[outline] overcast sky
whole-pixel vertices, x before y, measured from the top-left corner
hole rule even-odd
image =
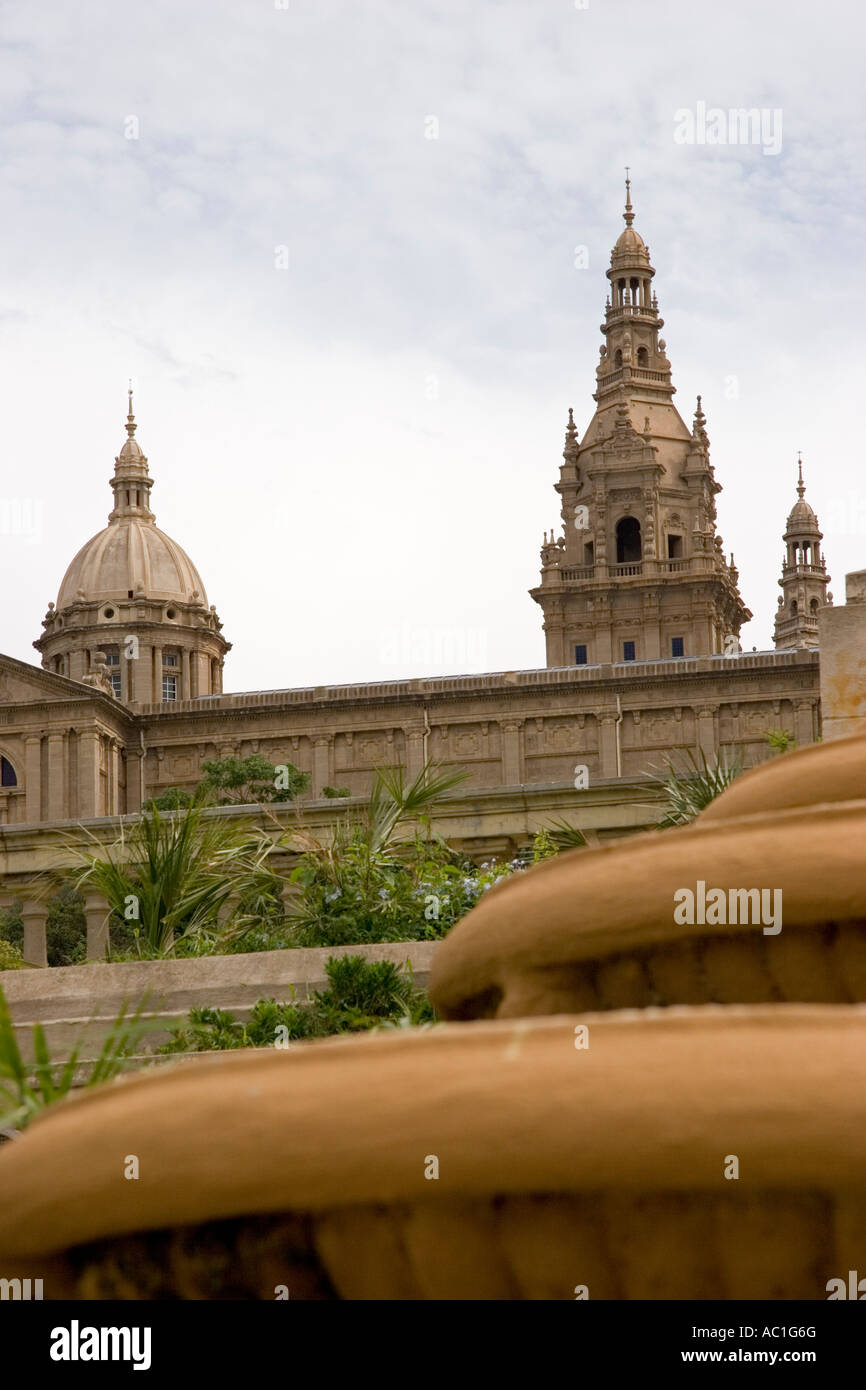
[[[845,571],[866,567],[866,489],[859,413],[863,394],[863,14],[851,0],[638,4],[625,0],[436,0],[152,0],[146,5],[0,3],[0,585],[0,650],[35,664],[42,617],[74,552],[106,523],[112,462],[124,437],[127,377],[135,379],[138,438],[149,458],[157,523],[190,553],[231,642],[225,689],[242,690],[544,665],[541,612],[526,593],[538,580],[541,533],[559,522],[556,481],[569,405],[582,435],[590,419],[610,248],[622,227],[623,165],[631,165],[637,228],[649,243],[679,409],[689,424],[701,390],[721,493],[718,525],[755,618],[742,635],[745,648],[770,646],[785,517],[795,498],[797,450],[803,451],[808,497],[819,513],[836,601],[843,601]],[[755,144],[680,143],[677,114],[700,106],[763,109],[782,137]]]

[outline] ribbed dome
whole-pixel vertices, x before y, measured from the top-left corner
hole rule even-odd
[[[182,548],[151,522],[132,516],[124,516],[116,519],[84,545],[72,561],[61,583],[57,603],[59,612],[77,602],[127,601],[130,591],[150,599],[207,603],[204,587],[197,570]]]
[[[631,226],[627,226],[620,235],[615,245],[614,250],[618,252],[639,251],[646,252],[646,245],[639,233]]]
[[[788,518],[788,528],[790,529],[797,525],[810,524],[817,527],[818,523],[816,514],[809,503],[802,499],[797,501],[791,511]]]

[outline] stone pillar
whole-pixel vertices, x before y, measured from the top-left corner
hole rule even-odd
[[[813,705],[813,700],[798,700],[795,705],[794,737],[799,747],[812,743],[815,739]]]
[[[423,728],[411,728],[406,731],[406,766],[407,778],[411,783],[421,772],[424,765],[424,732]]]
[[[48,737],[48,765],[47,780],[48,802],[48,820],[64,819],[70,814],[67,802],[67,784],[65,760],[65,751],[66,739],[64,733],[50,733]]]
[[[21,913],[23,924],[23,940],[22,953],[24,958],[30,965],[47,966],[47,951],[46,928],[47,907],[46,903],[31,899],[23,902]]]
[[[126,814],[132,814],[140,811],[142,803],[142,784],[143,756],[141,748],[137,746],[130,746],[126,752]]]
[[[91,961],[105,961],[109,943],[109,905],[103,894],[97,890],[87,889],[84,895],[84,910],[86,922],[86,960]]]
[[[83,818],[92,818],[102,814],[100,760],[100,735],[97,729],[85,729],[80,732],[78,742],[78,814]]]
[[[86,654],[84,650],[70,652],[69,659],[69,674],[71,679],[82,681],[87,672],[86,659]]]
[[[602,778],[616,778],[619,774],[617,750],[617,741],[618,731],[617,724],[618,716],[614,713],[604,713],[599,718],[600,731],[599,750]]]
[[[866,570],[846,574],[846,604],[838,606],[825,605],[819,608],[818,617],[822,733],[825,740],[866,732]]]
[[[180,699],[187,699],[191,698],[190,653],[188,648],[184,647],[181,650],[181,672]]]
[[[696,711],[696,727],[698,751],[704,754],[708,762],[712,762],[716,758],[717,751],[715,734],[714,713],[713,708],[703,707]]]
[[[507,720],[500,723],[502,743],[501,753],[503,786],[518,786],[521,782],[521,731],[523,720]]]
[[[25,739],[25,818],[28,823],[37,823],[42,819],[41,808],[41,736],[30,736]]]
[[[119,764],[120,760],[119,753],[119,741],[115,738],[110,738],[108,746],[107,769],[108,778],[107,813],[111,815],[119,813]]]
[[[332,779],[331,766],[331,758],[332,738],[325,736],[314,739],[313,756],[312,783],[311,789],[313,798],[321,798],[323,786],[331,784]]]
[[[161,703],[162,699],[162,672],[163,650],[162,645],[154,645],[152,651],[152,673],[153,677],[152,698],[155,704]]]

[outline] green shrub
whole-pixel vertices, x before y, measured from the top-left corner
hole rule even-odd
[[[386,961],[368,962],[361,956],[331,957],[326,966],[329,987],[315,993],[309,1001],[298,1003],[259,999],[245,1024],[227,1011],[207,1007],[191,1009],[188,1025],[178,1029],[174,1037],[159,1050],[164,1053],[236,1049],[244,1047],[265,1047],[286,1042],[395,1025],[415,1025],[432,1022],[435,1016],[426,994],[415,986],[410,970]]]
[[[0,938],[0,971],[12,970],[26,967],[20,948],[4,938]]]

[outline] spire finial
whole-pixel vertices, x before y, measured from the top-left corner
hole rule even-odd
[[[626,188],[626,198],[625,209],[623,216],[627,226],[630,227],[634,219],[634,213],[632,207],[630,196],[630,187],[629,166],[625,166],[626,176],[625,184]]]
[[[126,428],[128,436],[131,440],[137,427],[134,417],[133,408],[133,396],[132,379],[129,379],[128,396],[128,412]]]
[[[797,489],[798,495],[801,500],[803,499],[805,492],[805,485],[803,480],[802,457],[801,451],[798,451],[798,477],[799,477]]]

